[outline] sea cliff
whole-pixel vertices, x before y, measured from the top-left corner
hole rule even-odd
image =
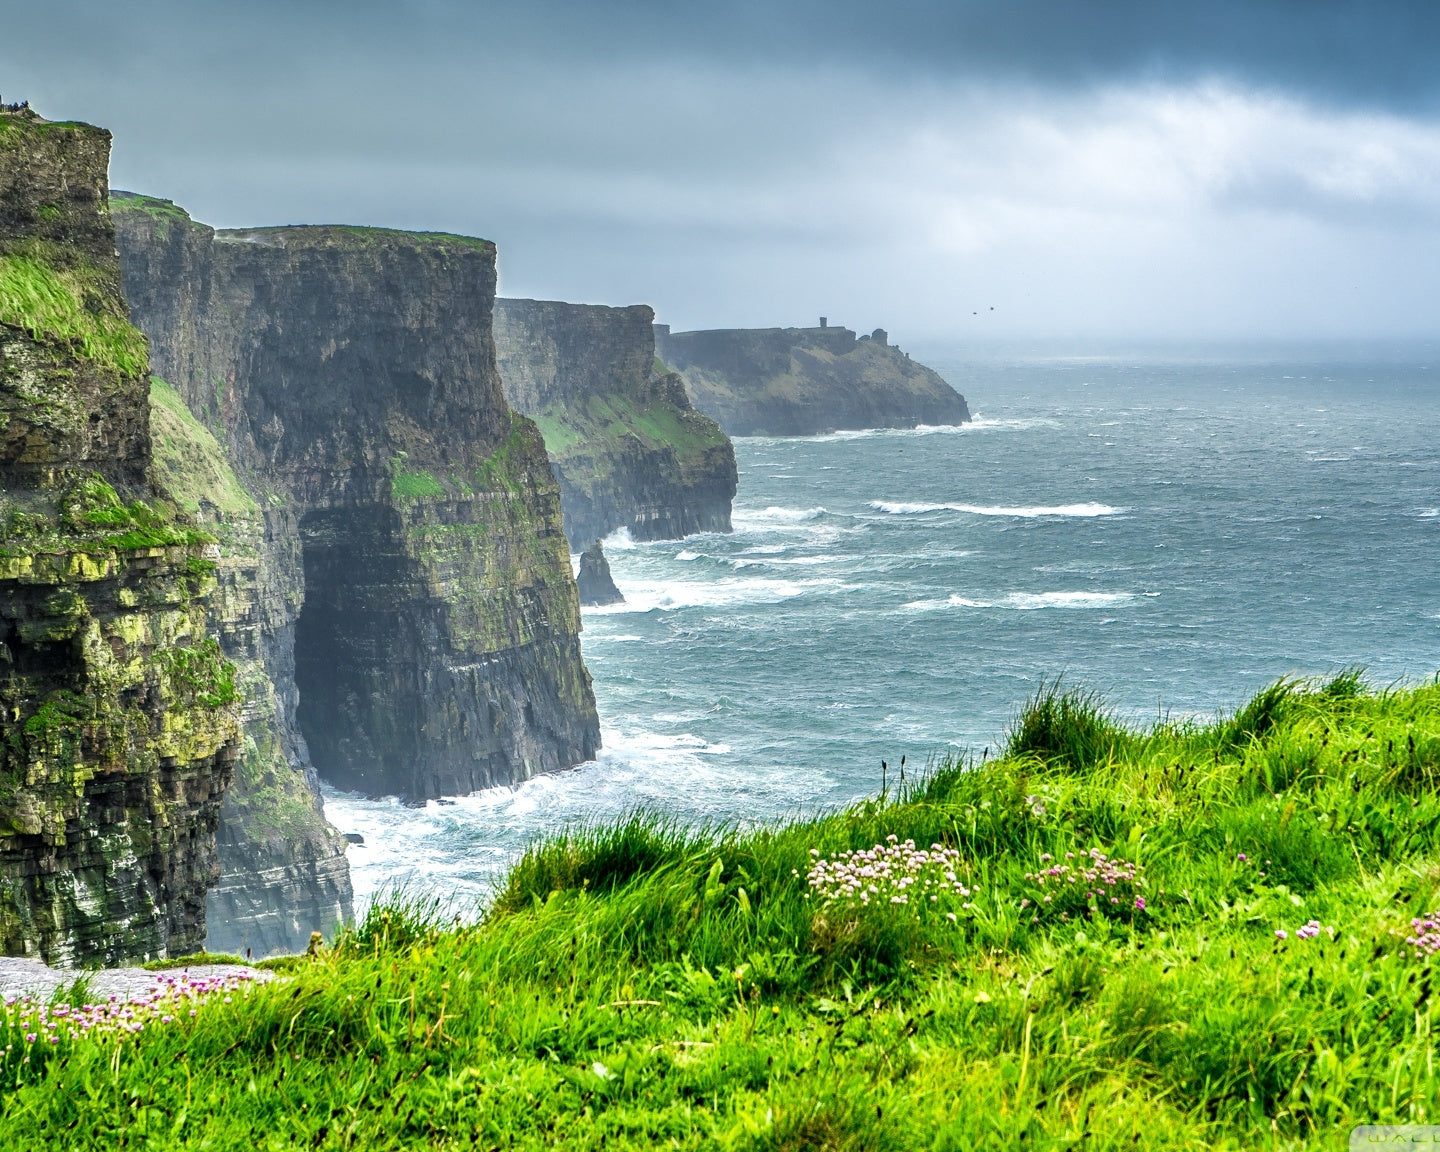
[[[517,781],[590,759],[600,743],[593,694],[578,648],[578,599],[560,521],[559,495],[535,424],[511,410],[500,389],[491,328],[495,271],[494,245],[468,237],[340,227],[304,227],[215,232],[166,201],[120,194],[115,209],[125,283],[138,323],[152,339],[154,365],[192,416],[209,429],[257,512],[235,513],[235,534],[253,549],[253,575],[235,575],[238,627],[229,641],[254,685],[247,754],[220,836],[230,864],[215,896],[249,932],[325,917],[347,899],[333,833],[320,819],[314,772],[342,788],[419,800]],[[295,916],[295,901],[319,903]]]
[[[656,325],[656,351],[667,364],[682,375],[695,407],[715,418],[729,435],[811,435],[846,429],[959,424],[971,419],[965,399],[934,371],[918,363],[892,344],[882,329],[860,338],[850,329],[823,325],[815,328],[732,329],[671,333],[668,325]]]
[[[637,540],[672,539],[698,532],[728,532],[737,479],[733,448],[717,423],[694,409],[679,377],[656,360],[652,308],[642,305],[621,308],[519,299],[498,299],[495,307],[494,328],[499,368],[509,402],[538,423],[560,488],[565,531],[575,552],[623,527]]]
[[[206,936],[206,891],[217,875],[216,830],[222,798],[240,750],[237,671],[205,629],[218,584],[217,539],[189,516],[153,474],[146,342],[126,316],[107,201],[109,132],[81,123],[49,123],[26,109],[0,109],[0,631],[0,951],[70,966],[193,952]]]

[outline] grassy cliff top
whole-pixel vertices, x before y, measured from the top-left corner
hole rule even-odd
[[[109,136],[108,130],[81,121],[50,121],[30,110],[26,109],[16,112],[6,110],[0,111],[0,137],[8,134],[42,137],[59,134],[78,133],[94,133]]]
[[[170,200],[138,193],[118,190],[112,190],[109,203],[111,212],[138,212],[160,221],[190,224],[192,219],[187,211]]]
[[[951,763],[899,792],[832,815],[749,832],[694,833],[648,818],[554,837],[531,848],[480,921],[452,920],[440,901],[388,900],[315,956],[285,963],[286,980],[115,1041],[30,1041],[12,1030],[0,1066],[0,1116],[14,1146],[114,1147],[121,1135],[150,1147],[414,1147],[841,1149],[991,1148],[1198,1149],[1341,1147],[1351,1124],[1432,1121],[1440,1102],[1432,1029],[1433,956],[1440,953],[1440,686],[1374,693],[1349,674],[1322,685],[1277,684],[1224,722],[1124,728],[1085,695],[1044,690],[1018,718],[1004,756],[984,763]]]
[[[216,239],[229,242],[268,244],[287,247],[301,246],[346,249],[363,249],[397,244],[459,248],[494,255],[495,243],[480,238],[440,232],[417,232],[383,228],[333,224],[329,225],[293,225],[259,228],[218,230]]]

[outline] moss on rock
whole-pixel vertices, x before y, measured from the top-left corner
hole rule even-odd
[[[692,408],[681,380],[654,355],[653,312],[649,307],[614,308],[530,300],[499,300],[495,311],[497,353],[509,400],[538,424],[560,487],[567,534],[575,551],[622,526],[641,539],[676,537],[699,531],[728,531],[737,477],[731,443],[716,422]]]
[[[216,587],[208,551],[215,541],[151,484],[146,341],[126,317],[105,194],[109,133],[84,125],[50,125],[28,113],[0,117],[0,440],[0,891],[0,952],[75,964],[194,950],[204,937],[204,895],[214,871],[216,819],[239,742],[234,670],[206,633],[205,599]]]

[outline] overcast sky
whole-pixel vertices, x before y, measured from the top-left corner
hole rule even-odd
[[[0,0],[0,95],[29,100],[45,117],[85,119],[115,131],[112,184],[169,198],[216,226],[336,221],[464,232],[496,240],[505,294],[620,304],[646,301],[677,328],[814,323],[819,314],[864,330],[881,324],[906,341],[1045,336],[1060,338],[1435,337],[1440,324],[1440,2],[1195,0],[789,2],[485,0],[246,0]]]

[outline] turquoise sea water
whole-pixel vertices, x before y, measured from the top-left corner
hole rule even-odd
[[[602,819],[644,806],[693,822],[755,821],[804,814],[878,791],[882,759],[911,771],[935,757],[998,746],[1009,719],[1045,676],[1093,687],[1132,719],[1230,710],[1276,676],[1323,674],[1361,663],[1375,682],[1427,678],[1440,669],[1440,385],[1423,354],[1389,360],[1020,357],[977,363],[933,353],[925,358],[966,394],[978,419],[964,427],[735,441],[741,475],[732,534],[639,545],[612,538],[608,556],[627,605],[584,612],[584,653],[595,680],[605,748],[597,762],[563,774],[420,809],[332,794],[326,805],[333,822],[367,841],[350,852],[358,894],[396,880],[475,900],[530,838],[575,820]]]

